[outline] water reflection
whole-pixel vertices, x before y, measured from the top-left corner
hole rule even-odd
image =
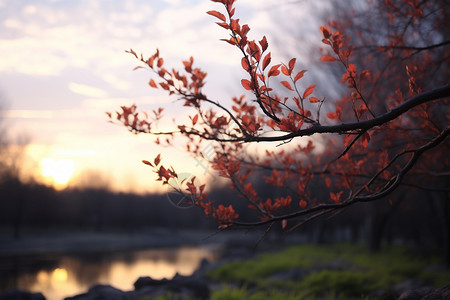
[[[108,284],[123,290],[132,290],[134,281],[140,276],[150,276],[156,279],[171,278],[177,273],[184,275],[190,275],[197,269],[203,258],[214,262],[218,257],[217,252],[205,247],[182,247],[178,248],[166,248],[116,253],[91,253],[82,255],[44,256],[37,256],[0,258],[0,287],[2,291],[13,288],[25,289],[35,292],[42,292],[48,300],[59,300],[65,297],[85,292],[95,283]]]

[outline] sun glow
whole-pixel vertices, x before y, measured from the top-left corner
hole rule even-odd
[[[56,268],[52,273],[52,281],[57,282],[63,282],[67,281],[68,277],[68,273],[67,273],[66,269],[62,268]]]
[[[74,170],[74,164],[73,160],[63,159],[43,158],[40,163],[41,165],[41,172],[45,179],[47,181],[53,185],[57,188],[62,188],[66,186],[73,174]]]

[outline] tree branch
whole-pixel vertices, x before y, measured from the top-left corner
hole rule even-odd
[[[324,204],[318,205],[305,210],[295,212],[288,214],[276,216],[267,220],[255,222],[233,222],[233,225],[242,226],[257,226],[279,221],[310,215],[316,213],[313,217],[327,213],[323,211],[334,211],[339,210],[359,202],[371,202],[383,198],[391,193],[400,185],[403,178],[415,164],[423,153],[437,146],[447,138],[450,133],[450,126],[447,126],[443,131],[432,140],[426,144],[418,148],[411,150],[406,150],[392,159],[396,160],[398,156],[408,153],[413,153],[413,155],[403,168],[389,181],[381,191],[373,194],[360,196],[354,196],[340,203]]]
[[[344,123],[336,125],[325,126],[321,125],[315,125],[311,127],[294,132],[279,136],[266,137],[262,136],[247,138],[243,138],[247,142],[257,142],[280,141],[291,139],[296,137],[309,136],[318,133],[345,133],[357,130],[363,130],[365,131],[374,127],[382,125],[395,119],[409,110],[424,103],[443,98],[450,97],[450,84],[428,91],[424,92],[413,97],[386,113],[372,119],[351,123]]]
[[[355,47],[354,49],[374,48],[378,48],[386,50],[396,49],[399,50],[414,50],[418,52],[422,51],[429,50],[440,47],[450,44],[450,40],[448,40],[440,43],[426,46],[422,47],[412,46],[386,46],[368,45]]]

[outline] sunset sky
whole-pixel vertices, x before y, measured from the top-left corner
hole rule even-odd
[[[194,55],[196,65],[208,73],[205,91],[208,96],[226,103],[231,97],[243,94],[244,90],[239,84],[241,75],[239,52],[218,39],[228,37],[226,31],[215,24],[215,19],[205,13],[211,9],[222,10],[221,5],[205,0],[128,0],[114,1],[72,0],[0,0],[0,103],[12,138],[26,137],[29,141],[23,173],[42,181],[74,181],[82,174],[89,172],[109,182],[114,190],[143,192],[155,190],[153,171],[141,163],[141,159],[153,159],[159,152],[165,152],[164,159],[179,170],[203,174],[204,170],[195,159],[187,157],[182,151],[156,147],[148,136],[130,134],[122,127],[108,123],[105,112],[117,110],[120,105],[136,103],[141,108],[148,110],[164,106],[169,117],[176,116],[174,99],[147,86],[151,74],[144,70],[132,71],[139,62],[123,51],[131,48],[148,56],[159,48],[167,66],[180,66],[182,60]],[[311,12],[315,1],[273,0],[269,1],[239,0],[235,6],[241,22],[250,24],[252,38],[260,39],[264,33],[268,38],[273,61],[286,59],[282,55],[295,55],[300,52],[298,36],[289,36],[288,20],[300,20],[306,29],[302,35],[305,40],[312,32],[320,42],[318,27]],[[283,45],[275,46],[282,39]]]

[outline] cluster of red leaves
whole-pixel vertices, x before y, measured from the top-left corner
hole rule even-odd
[[[186,187],[185,191],[179,190],[177,187],[173,186],[174,189],[181,194],[188,193],[193,204],[203,209],[205,215],[210,216],[216,219],[220,227],[226,227],[233,223],[239,216],[234,210],[234,208],[230,205],[226,207],[220,204],[217,208],[213,206],[213,202],[207,199],[207,194],[205,191],[205,184],[197,185],[195,181],[197,177],[192,177],[189,181],[183,180],[182,182]],[[159,153],[152,162],[145,160],[141,161],[145,164],[153,168],[155,173],[158,175],[157,181],[162,181],[164,186],[166,184],[171,184],[171,180],[179,177],[172,167],[166,168],[161,163],[161,156]]]
[[[210,11],[207,13],[222,21],[217,24],[230,31],[231,38],[224,41],[238,48],[242,52],[241,66],[248,73],[248,77],[241,80],[242,87],[247,90],[252,92],[256,98],[256,101],[265,115],[272,118],[267,124],[273,129],[289,132],[295,132],[301,129],[305,123],[311,125],[320,123],[318,119],[315,120],[311,118],[311,112],[305,108],[304,101],[309,98],[309,103],[318,103],[320,106],[323,101],[311,95],[314,91],[315,85],[310,85],[301,94],[298,84],[299,80],[305,75],[306,70],[295,72],[296,59],[294,58],[289,61],[287,65],[281,64],[274,65],[269,68],[272,59],[271,52],[267,52],[268,46],[267,38],[265,36],[259,41],[251,40],[247,37],[250,30],[248,24],[240,25],[240,20],[233,17],[236,9],[228,2],[225,5],[227,16],[217,11]],[[280,98],[269,85],[269,79],[274,79],[279,76],[285,76],[288,80],[280,80],[280,84],[284,86],[288,91],[293,92],[293,96]],[[263,124],[262,120],[256,120],[251,117],[254,113],[249,115],[243,115],[241,120],[250,134],[255,134],[259,128],[258,124]],[[297,110],[292,110],[290,107],[291,102],[296,104]],[[287,113],[285,114],[281,113],[284,109]]]
[[[178,178],[178,176],[173,167],[171,167],[167,169],[162,165],[160,165],[161,159],[161,157],[159,153],[155,158],[153,162],[153,163],[149,161],[145,160],[142,161],[143,163],[152,167],[155,169],[155,172],[158,176],[157,181],[162,181],[164,185],[169,183],[169,180],[173,178]]]
[[[338,31],[332,33],[329,27],[323,27],[322,25],[321,30],[323,37],[322,42],[325,44],[330,46],[334,54],[334,55],[329,54],[321,57],[320,60],[326,62],[332,62],[339,61],[345,68],[345,72],[342,76],[341,83],[346,83],[349,88],[353,89],[353,91],[350,98],[346,98],[339,102],[336,108],[336,111],[327,113],[327,117],[330,119],[335,120],[341,119],[341,115],[342,107],[339,105],[351,100],[353,103],[353,110],[358,120],[369,110],[373,118],[374,114],[370,111],[370,108],[362,93],[362,81],[370,77],[370,71],[364,70],[358,74],[356,64],[350,63],[350,59],[353,49],[353,47],[344,48],[344,35]]]
[[[295,57],[286,63],[272,65],[272,57],[266,36],[258,40],[250,40],[249,35],[250,27],[235,17],[234,0],[211,0],[224,5],[225,13],[214,10],[206,12],[219,20],[216,24],[230,32],[230,38],[222,40],[237,48],[242,55],[241,66],[247,75],[241,79],[242,87],[253,94],[254,100],[248,100],[243,96],[233,98],[233,104],[230,110],[201,93],[205,82],[206,73],[193,66],[193,58],[183,62],[184,72],[166,70],[158,50],[148,59],[139,56],[132,50],[128,51],[154,72],[159,80],[149,79],[150,87],[166,90],[170,95],[175,94],[184,100],[184,105],[195,111],[190,117],[190,124],[180,124],[177,132],[152,132],[152,123],[161,118],[162,109],[153,111],[151,118],[146,114],[137,112],[136,106],[122,107],[122,111],[110,116],[126,126],[132,131],[173,136],[178,132],[188,138],[187,151],[208,161],[218,175],[228,179],[232,188],[259,214],[259,221],[249,222],[256,225],[280,220],[286,228],[286,219],[306,215],[323,207],[323,212],[344,207],[357,201],[375,200],[385,193],[411,168],[409,154],[414,155],[420,151],[410,150],[398,151],[398,146],[394,144],[400,132],[405,141],[404,149],[419,149],[423,144],[423,139],[412,139],[404,132],[417,125],[423,137],[439,137],[449,133],[434,123],[432,105],[426,101],[410,109],[406,117],[402,113],[373,125],[363,125],[384,116],[374,111],[389,108],[390,112],[397,110],[406,102],[403,84],[395,89],[390,98],[377,89],[377,85],[384,82],[383,72],[375,68],[371,56],[364,57],[372,67],[370,72],[354,53],[356,48],[348,45],[348,39],[343,32],[351,26],[333,22],[320,28],[323,37],[322,41],[331,51],[319,59],[323,62],[337,62],[343,70],[341,83],[346,85],[349,92],[336,102],[336,110],[325,113],[326,119],[319,118],[325,97],[314,96],[316,85],[300,86],[307,70],[297,70]],[[182,183],[187,187],[179,192],[189,194],[194,204],[201,208],[207,216],[214,217],[222,228],[238,223],[239,216],[233,205],[218,204],[207,198],[204,185],[195,184],[194,179]],[[289,151],[266,151],[265,159],[259,160],[245,153],[244,143],[264,141],[289,142],[295,137],[308,136],[317,133],[339,133],[343,140],[330,138],[324,140],[325,147],[318,156],[314,142],[310,139],[306,145],[299,144]],[[428,55],[415,60],[409,60],[404,77],[392,76],[391,87],[406,82],[410,95],[422,94],[422,77],[427,73],[426,66],[434,64],[432,56]],[[424,16],[422,4],[417,1],[386,0],[383,4],[392,23],[407,17],[418,24]],[[289,195],[270,198],[260,195],[252,182],[255,174],[262,174],[266,184]],[[159,165],[161,160],[159,154],[153,162],[143,161],[152,167],[162,184],[170,184],[170,179],[177,178],[176,170]],[[389,45],[375,48],[389,59],[394,59],[392,49],[405,46],[405,37],[393,34],[388,37]],[[215,141],[211,148],[213,153],[207,157],[201,152],[202,141]],[[261,135],[270,129],[283,132],[284,136],[271,138]],[[326,198],[318,199],[313,186],[326,188]],[[321,123],[330,121],[334,123],[344,121],[353,125],[342,124],[326,126]],[[398,12],[399,1],[409,8],[404,12]],[[412,52],[406,49],[405,53],[413,57]],[[277,86],[277,93],[271,85]],[[448,165],[448,157],[444,161]]]
[[[170,72],[164,68],[164,59],[160,55],[158,48],[152,56],[145,60],[141,54],[140,58],[133,50],[127,51],[143,62],[160,77],[160,81],[157,83],[151,78],[148,84],[155,89],[159,87],[169,92],[169,95],[176,94],[186,95],[186,99],[185,106],[198,106],[198,98],[202,98],[205,97],[201,94],[201,90],[205,83],[204,80],[207,74],[198,68],[193,68],[193,56],[187,61],[183,61],[184,68],[187,75],[182,74],[178,71],[174,69]]]

